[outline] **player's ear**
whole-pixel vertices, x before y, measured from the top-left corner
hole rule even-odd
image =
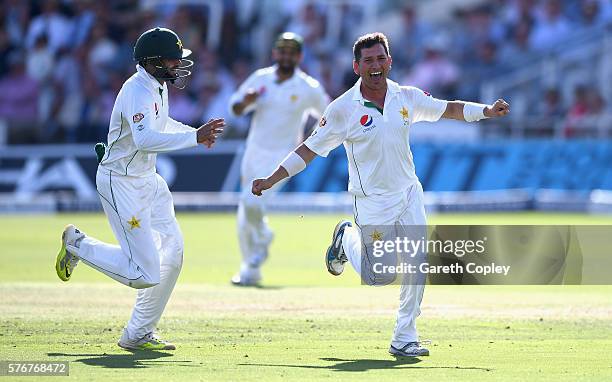
[[[355,74],[359,76],[359,65],[358,61],[353,61],[353,69]]]

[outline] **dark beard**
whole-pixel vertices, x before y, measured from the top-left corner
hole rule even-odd
[[[289,65],[283,65],[279,64],[278,69],[278,70],[281,74],[288,75],[293,74],[293,73],[295,70],[295,66]]]

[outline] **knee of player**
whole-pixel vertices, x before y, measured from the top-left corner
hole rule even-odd
[[[144,289],[148,288],[153,287],[159,284],[159,279],[157,280],[153,280],[141,278],[141,279],[134,280],[130,281],[128,285],[133,288],[136,289]]]

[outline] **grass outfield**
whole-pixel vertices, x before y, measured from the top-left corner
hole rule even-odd
[[[422,338],[431,339],[431,356],[418,359],[394,359],[386,353],[393,328],[397,302],[397,287],[372,288],[359,286],[358,277],[350,269],[339,279],[326,274],[322,259],[338,215],[274,215],[270,219],[277,236],[264,271],[264,288],[233,288],[227,282],[239,264],[234,215],[181,214],[179,218],[186,241],[185,262],[178,286],[160,325],[160,333],[180,346],[176,352],[128,353],[114,345],[130,313],[135,293],[80,264],[69,284],[58,281],[53,264],[63,226],[70,221],[97,238],[115,242],[102,214],[80,214],[76,215],[2,216],[0,220],[0,240],[3,256],[0,275],[0,360],[39,360],[70,361],[70,378],[82,380],[263,380],[397,380],[403,378],[438,380],[607,380],[612,378],[612,287],[604,286],[431,286],[426,288],[419,325]],[[577,215],[529,214],[488,214],[479,215],[438,215],[429,219],[432,224],[612,224],[612,217]]]

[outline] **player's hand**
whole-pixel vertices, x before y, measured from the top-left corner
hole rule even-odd
[[[256,101],[259,95],[259,93],[254,89],[249,89],[245,95],[242,102],[245,107],[248,106]]]
[[[496,117],[500,117],[504,116],[510,112],[509,104],[503,99],[498,99],[495,103],[485,108],[484,113],[485,117],[490,118]]]
[[[206,123],[201,126],[197,130],[197,142],[206,145],[209,149],[213,146],[218,136],[222,133],[225,126],[225,122],[223,118],[218,118],[214,119],[211,119]]]
[[[271,181],[270,182],[267,178],[265,179],[256,179],[253,181],[252,188],[252,192],[254,195],[261,196],[263,191],[270,189],[273,185]]]

